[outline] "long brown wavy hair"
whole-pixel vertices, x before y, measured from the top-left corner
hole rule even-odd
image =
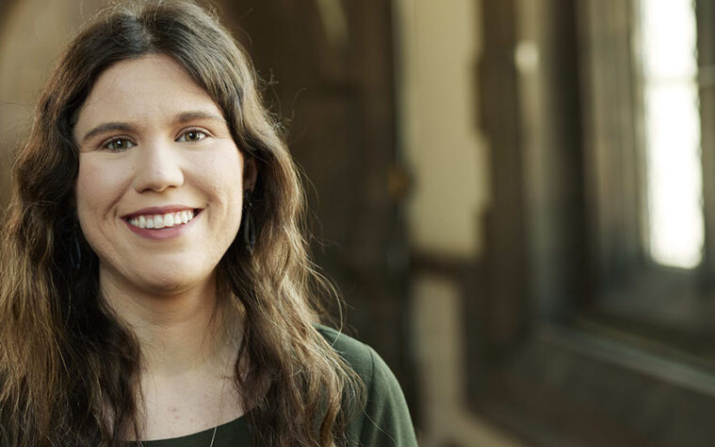
[[[240,241],[241,231],[217,267],[218,288],[222,297],[241,312],[244,332],[234,373],[255,443],[260,446],[339,446],[348,420],[348,408],[357,407],[362,393],[360,380],[316,330],[320,308],[313,298],[329,288],[311,266],[302,221],[304,197],[297,171],[275,123],[262,105],[253,68],[247,56],[211,13],[189,1],[147,1],[112,6],[87,24],[65,51],[40,98],[29,138],[19,152],[14,171],[14,196],[5,214],[0,252],[0,445],[16,447],[65,446],[117,446],[141,425],[137,394],[142,351],[135,337],[115,316],[99,294],[98,259],[80,233],[74,207],[74,186],[78,171],[78,146],[72,135],[73,120],[100,74],[117,62],[150,54],[169,55],[206,91],[223,112],[239,150],[256,161],[258,176],[252,196],[252,217],[257,226],[256,245],[251,255]],[[252,366],[238,374],[241,360]]]

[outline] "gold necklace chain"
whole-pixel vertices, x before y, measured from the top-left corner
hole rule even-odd
[[[209,446],[209,447],[213,447],[217,430],[218,426],[216,426],[213,430],[213,432],[210,445]],[[139,443],[139,447],[144,447],[144,445],[142,441],[140,439]]]

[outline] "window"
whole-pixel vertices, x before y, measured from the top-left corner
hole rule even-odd
[[[616,445],[709,446],[715,433],[708,419],[715,409],[715,159],[715,79],[715,3],[711,0],[502,0],[482,3],[484,53],[480,59],[478,76],[482,123],[491,148],[493,205],[487,220],[489,244],[483,267],[483,291],[475,296],[470,314],[477,361],[471,363],[471,401],[475,410],[538,445]]]
[[[702,134],[707,131],[703,126],[712,115],[702,107],[704,90],[701,73],[704,53],[698,46],[703,40],[703,23],[708,23],[697,3],[690,0],[634,0],[625,3],[628,12],[617,18],[613,13],[614,6],[591,7],[585,34],[587,71],[584,76],[587,172],[592,231],[593,274],[595,290],[591,300],[594,320],[611,327],[612,325],[672,344],[675,339],[689,350],[703,342],[703,337],[715,334],[711,322],[715,316],[710,283],[715,270],[709,261],[713,250],[708,244],[708,201],[713,199],[707,188],[710,181],[703,163],[714,148]]]

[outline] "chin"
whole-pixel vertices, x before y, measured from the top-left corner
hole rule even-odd
[[[108,271],[108,279],[120,288],[124,288],[129,294],[131,290],[141,293],[160,296],[175,295],[196,289],[203,289],[212,287],[215,276],[215,266],[196,265],[196,263],[165,263],[160,267],[155,264],[147,265],[140,262],[134,265],[134,269]]]
[[[183,271],[178,269],[171,272],[167,272],[160,274],[155,274],[145,280],[144,289],[148,292],[160,295],[170,295],[182,293],[192,289],[209,287],[212,285],[211,281],[215,276],[212,270],[202,275],[197,275],[196,270]]]
[[[153,256],[128,259],[124,262],[100,261],[100,282],[104,282],[117,293],[128,293],[151,294],[159,296],[176,295],[193,290],[212,289],[215,285],[216,262],[212,259],[204,256],[194,258],[170,256]]]

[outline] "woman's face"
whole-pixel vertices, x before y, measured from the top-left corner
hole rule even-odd
[[[221,111],[208,95],[170,57],[153,55],[117,63],[101,74],[80,111],[73,134],[80,148],[79,172],[76,185],[76,201],[78,217],[83,233],[100,260],[100,280],[122,289],[157,294],[178,293],[203,284],[210,279],[217,265],[238,232],[241,218],[243,189],[253,183],[255,170],[251,164],[244,175],[244,159],[232,138]]]

